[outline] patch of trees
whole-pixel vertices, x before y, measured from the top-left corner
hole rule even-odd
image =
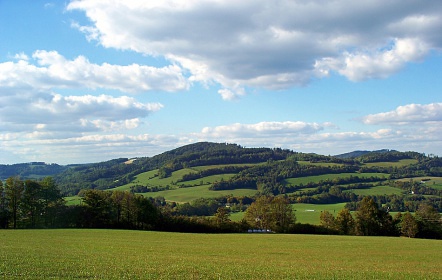
[[[392,217],[385,208],[379,206],[372,197],[364,197],[357,205],[357,209],[353,217],[348,208],[345,208],[338,213],[336,217],[327,211],[323,211],[320,216],[320,220],[321,226],[341,234],[350,234],[368,236],[399,236],[429,238],[442,238],[442,221],[439,212],[430,205],[423,203],[420,204],[414,216],[407,211],[403,215],[400,211],[396,216]]]
[[[237,145],[230,144],[224,147],[216,149],[212,147],[212,149],[208,149],[202,152],[188,153],[178,156],[160,168],[159,174],[160,178],[165,178],[170,176],[172,172],[180,169],[198,166],[211,165],[234,164],[248,164],[261,163],[270,160],[276,161],[285,159],[294,152],[289,150],[285,150],[278,148],[271,149],[269,148],[243,148]]]
[[[58,222],[59,215],[61,211],[61,207],[64,203],[60,192],[52,178],[48,177],[40,181],[27,180],[23,181],[19,177],[15,176],[7,179],[4,184],[0,180],[0,228],[27,228],[50,227],[55,226]]]
[[[251,167],[242,171],[230,179],[226,181],[215,182],[211,187],[211,190],[226,190],[248,188],[259,189],[262,194],[271,194],[276,195],[293,191],[297,188],[295,187],[286,186],[284,180],[288,178],[293,178],[329,174],[350,173],[358,170],[358,166],[348,165],[337,166],[301,165],[293,160],[287,160],[283,161],[270,161],[266,164]]]
[[[438,157],[422,157],[424,156],[418,158],[418,162],[413,164],[408,165],[399,167],[397,166],[391,166],[387,167],[381,166],[361,166],[359,172],[364,173],[371,172],[386,173],[390,174],[390,179],[396,179],[413,177],[432,176],[442,176],[442,159]]]
[[[296,221],[296,217],[293,211],[288,199],[281,196],[273,197],[275,196],[261,196],[247,208],[245,215],[245,220],[253,229],[270,230],[274,232],[291,232]]]
[[[51,176],[62,172],[68,168],[57,164],[47,164],[43,162],[31,162],[29,163],[24,163],[8,165],[0,164],[0,179],[5,179],[9,177],[16,176],[23,178],[40,177]]]
[[[357,157],[357,160],[363,163],[384,162],[395,162],[404,159],[417,159],[417,160],[421,159],[425,157],[424,155],[416,152],[400,152],[391,150],[382,150],[384,151],[371,152]]]

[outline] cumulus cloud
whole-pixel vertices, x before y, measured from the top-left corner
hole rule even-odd
[[[442,103],[433,103],[429,104],[410,104],[398,107],[393,111],[369,115],[364,117],[362,120],[365,124],[411,124],[415,123],[420,125],[426,122],[436,122],[439,126],[442,121]]]
[[[323,73],[327,73],[331,70],[335,70],[352,81],[359,81],[371,78],[385,78],[395,73],[399,70],[409,61],[416,61],[422,59],[428,52],[430,48],[426,43],[418,39],[404,38],[406,39],[395,39],[390,50],[380,50],[373,52],[363,52],[351,53],[347,52],[342,55],[342,57],[334,58],[325,58],[315,64],[317,70]]]
[[[75,25],[91,40],[96,40],[106,48],[128,49],[144,54],[163,57],[189,70],[191,74],[190,80],[206,83],[216,82],[226,89],[218,91],[224,99],[234,99],[245,87],[287,88],[306,84],[314,77],[327,75],[334,71],[354,81],[386,77],[400,70],[408,62],[421,60],[432,50],[442,48],[442,1],[401,0],[385,1],[378,0],[304,1],[279,0],[270,4],[263,0],[248,0],[242,1],[212,0],[179,1],[174,0],[154,1],[137,1],[119,0],[110,2],[103,0],[92,1],[76,0],[69,3],[66,9],[84,11],[91,25]]]
[[[114,97],[107,95],[91,96],[93,95],[73,96],[63,96],[59,94],[40,92],[37,93],[29,92],[26,94],[18,94],[10,96],[3,96],[0,99],[4,105],[0,105],[0,128],[6,132],[32,132],[35,138],[50,137],[55,137],[56,133],[68,138],[70,134],[77,134],[85,132],[98,131],[115,131],[132,129],[138,127],[142,119],[146,117],[150,114],[161,109],[163,105],[159,103],[142,103],[137,101],[133,98],[128,96]]]
[[[48,90],[54,88],[68,88],[111,89],[118,90],[122,92],[137,92],[157,90],[158,91],[177,91],[187,89],[188,85],[186,78],[182,74],[182,69],[176,65],[171,65],[160,68],[142,65],[134,64],[124,66],[105,63],[100,65],[92,63],[84,56],[80,56],[70,61],[55,51],[38,50],[32,54],[35,64],[30,61],[26,55],[22,53],[14,57],[20,61],[14,62],[6,62],[0,63],[0,88],[22,88],[29,89]]]
[[[58,138],[51,135],[44,131],[0,133],[0,150],[5,156],[3,160],[14,157],[14,161],[37,161],[55,162],[63,164],[81,162],[95,162],[122,157],[137,157],[152,156],[184,145],[201,141],[226,142],[239,144],[248,147],[277,147],[286,148],[301,152],[312,152],[320,154],[341,153],[357,150],[374,150],[386,148],[407,151],[411,150],[420,152],[440,154],[439,148],[442,144],[442,132],[438,126],[424,125],[413,127],[403,127],[399,129],[387,128],[381,128],[375,131],[336,131],[336,127],[330,123],[319,124],[296,121],[264,122],[252,124],[235,124],[204,128],[199,132],[175,135],[150,134],[104,133],[88,133],[83,135],[73,134]]]
[[[202,129],[201,134],[207,137],[214,138],[221,138],[226,137],[231,138],[258,137],[277,137],[281,135],[288,136],[310,134],[317,132],[324,129],[324,126],[328,126],[332,125],[328,123],[327,124],[309,123],[297,121],[297,122],[288,121],[284,122],[262,122],[254,124],[245,124],[237,123],[229,125],[213,127],[206,127]]]

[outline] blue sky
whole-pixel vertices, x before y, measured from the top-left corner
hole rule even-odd
[[[61,164],[95,162],[124,157],[152,156],[180,146],[201,141],[236,143],[248,147],[280,147],[299,151],[331,155],[357,150],[392,149],[442,155],[442,2],[410,0],[313,1],[281,0],[271,2],[261,0],[229,1],[222,0],[106,1],[0,1],[0,164],[36,161]]]

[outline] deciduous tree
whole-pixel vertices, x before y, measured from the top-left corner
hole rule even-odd
[[[419,230],[418,224],[416,220],[413,216],[412,214],[407,211],[406,213],[402,215],[401,230],[401,235],[411,238],[415,237]]]
[[[9,213],[6,200],[5,189],[3,185],[3,183],[0,179],[0,228],[6,228],[8,227],[9,217]]]
[[[328,229],[334,229],[336,228],[335,217],[329,211],[325,210],[326,211],[322,211],[320,215],[320,224],[324,227]]]
[[[336,225],[336,229],[341,233],[345,235],[349,235],[354,233],[355,222],[353,217],[349,209],[345,208],[340,211],[339,211],[335,220]]]
[[[361,235],[394,235],[395,231],[392,219],[388,212],[378,208],[378,206],[375,202],[372,197],[364,197],[359,204],[358,210],[356,213],[356,234]]]
[[[262,229],[269,229],[276,232],[286,232],[290,230],[290,226],[295,223],[296,219],[295,215],[293,213],[292,208],[287,199],[283,197],[279,197],[261,196],[254,202],[250,205],[246,212],[245,218],[250,225],[255,228]]]
[[[18,177],[11,177],[6,180],[5,189],[5,194],[8,205],[9,211],[11,212],[13,227],[14,229],[17,228],[17,222],[19,217],[19,213],[20,205],[24,189],[24,182]]]

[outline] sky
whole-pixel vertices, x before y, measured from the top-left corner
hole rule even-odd
[[[112,159],[153,156],[181,146],[202,141],[238,144],[245,147],[277,147],[303,152],[334,155],[357,150],[392,149],[442,156],[442,0],[335,0],[277,0],[273,1],[255,0],[230,1],[226,0],[180,0],[144,1],[130,0],[16,1],[0,0],[0,165],[37,161],[62,164],[99,162]]]

